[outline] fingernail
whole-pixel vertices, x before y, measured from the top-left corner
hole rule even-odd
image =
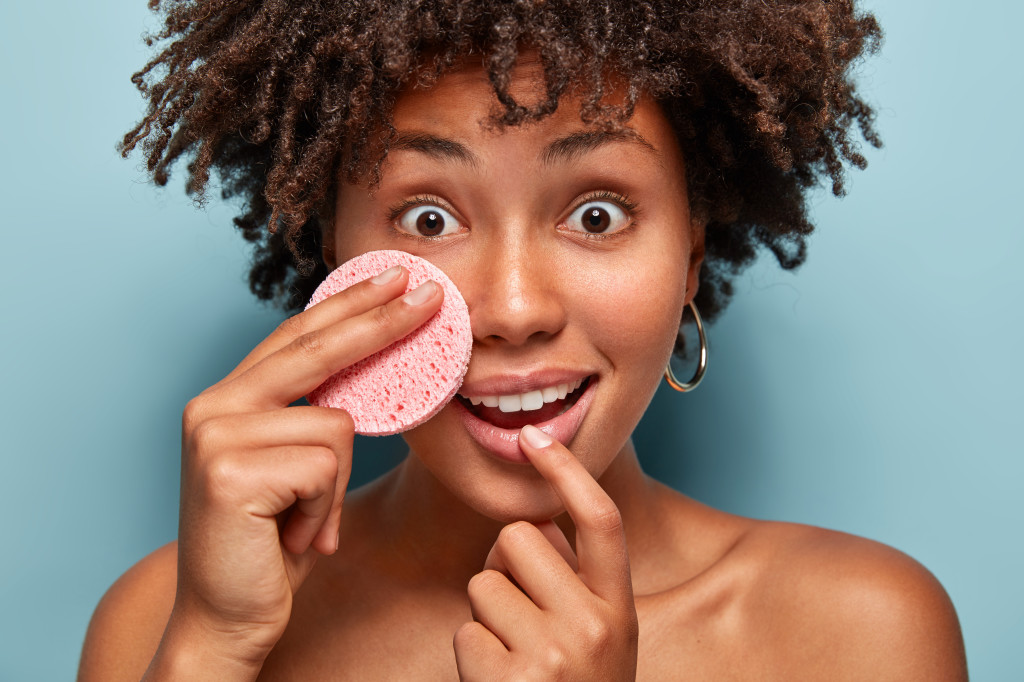
[[[521,437],[531,446],[538,449],[549,446],[553,441],[549,435],[532,425],[525,425],[521,430]]]
[[[371,282],[376,285],[382,285],[394,280],[399,276],[402,270],[401,266],[396,265],[382,272],[371,279]]]
[[[428,280],[411,292],[405,295],[403,299],[405,303],[414,306],[421,305],[431,299],[436,292],[436,285],[432,280]]]

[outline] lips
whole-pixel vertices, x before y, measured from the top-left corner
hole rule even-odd
[[[585,391],[589,383],[589,377],[577,381],[530,392],[520,395],[503,396],[467,397],[461,394],[456,397],[466,409],[477,418],[504,429],[518,430],[527,424],[538,424],[554,419],[571,408]]]
[[[508,462],[529,463],[518,446],[519,429],[525,424],[531,423],[564,445],[568,445],[575,436],[594,399],[597,383],[597,376],[591,376],[574,392],[563,399],[544,405],[541,409],[504,413],[498,408],[491,408],[480,405],[474,405],[462,395],[451,403],[470,436],[485,450],[497,458]]]

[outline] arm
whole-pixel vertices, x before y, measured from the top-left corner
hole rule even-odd
[[[250,353],[228,376],[189,402],[182,419],[182,492],[177,551],[163,550],[141,562],[114,585],[99,607],[84,646],[80,680],[168,680],[172,679],[253,680],[289,622],[293,597],[311,571],[317,557],[337,551],[342,503],[351,466],[353,423],[347,412],[321,407],[291,405],[337,371],[393,343],[421,325],[439,309],[443,296],[441,287],[429,282],[419,288],[429,296],[403,296],[409,273],[401,268],[387,276],[361,282],[286,321]]]

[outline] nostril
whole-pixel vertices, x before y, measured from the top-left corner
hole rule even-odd
[[[514,345],[523,345],[551,338],[564,328],[568,318],[563,296],[557,285],[547,282],[542,275],[529,276],[518,268],[507,268],[497,267],[481,272],[479,286],[466,283],[466,292],[473,335],[479,342],[492,345],[504,342]]]

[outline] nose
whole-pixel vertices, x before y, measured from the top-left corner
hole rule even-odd
[[[564,278],[550,252],[526,235],[511,236],[507,234],[492,240],[474,254],[471,270],[459,285],[467,301],[475,343],[486,345],[508,344],[523,346],[552,337],[565,326],[567,318]]]

